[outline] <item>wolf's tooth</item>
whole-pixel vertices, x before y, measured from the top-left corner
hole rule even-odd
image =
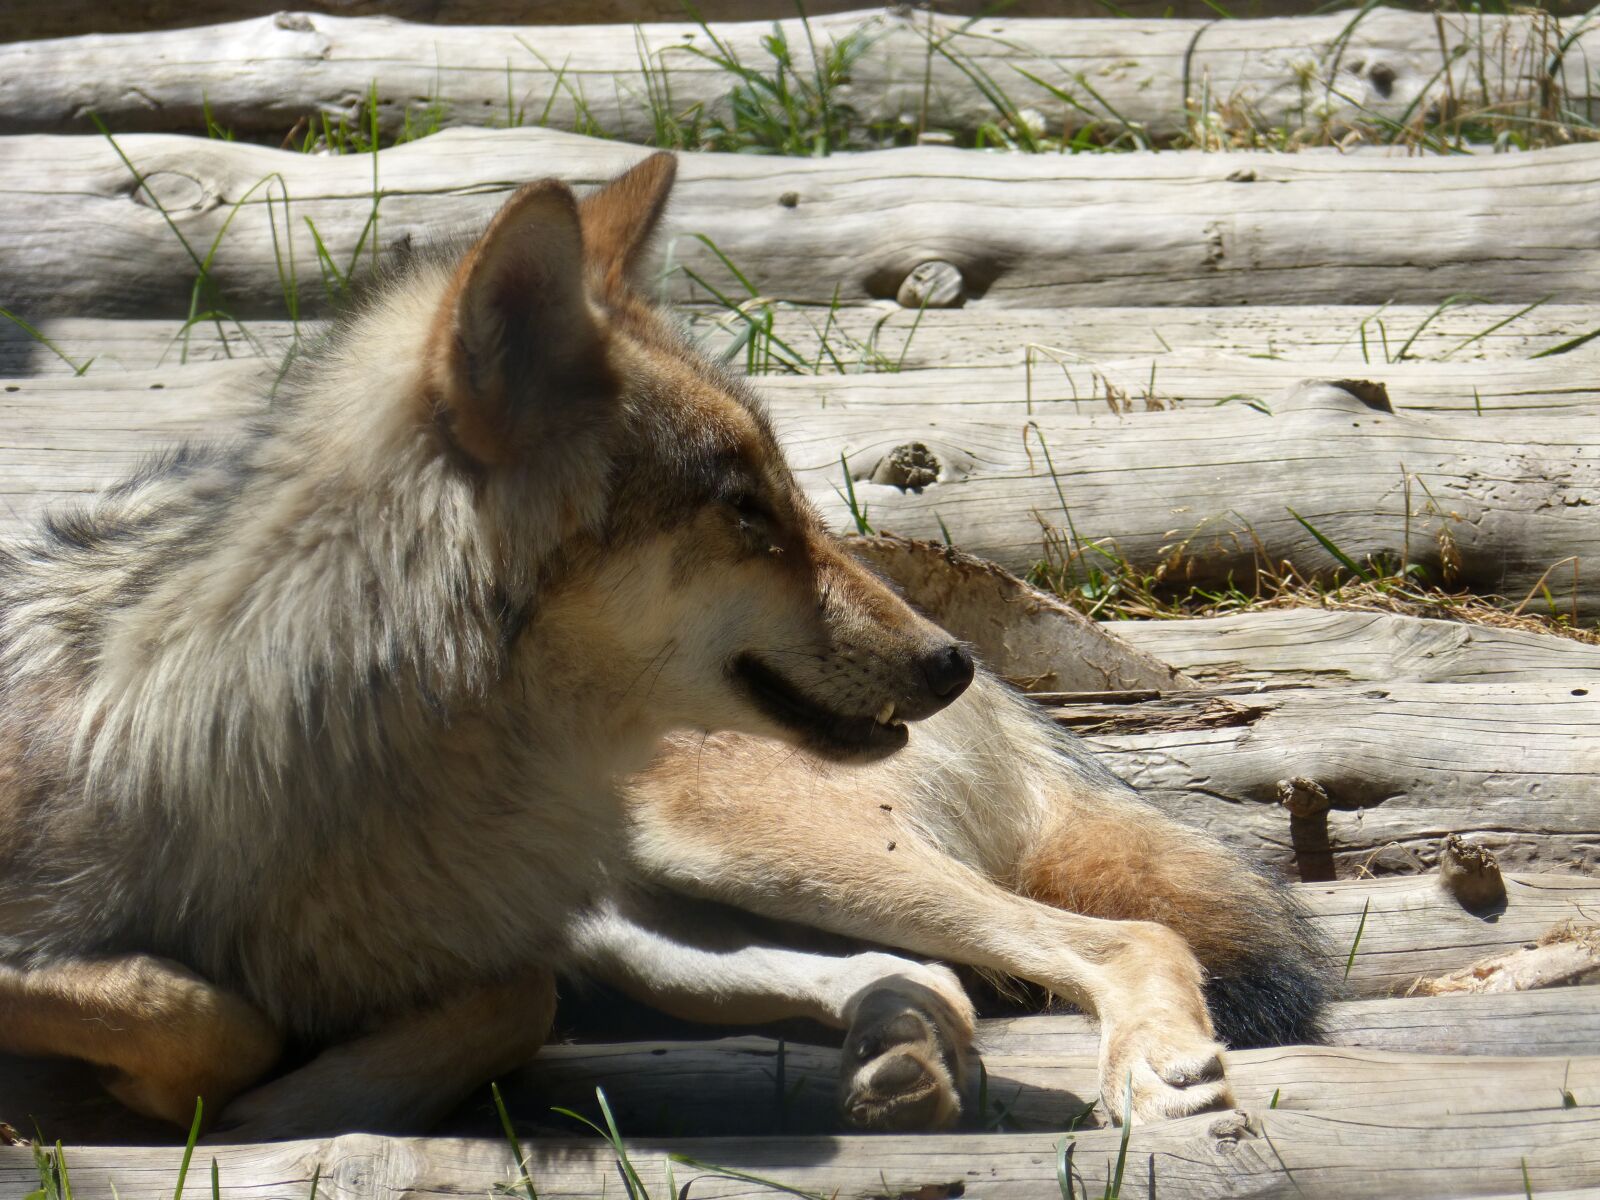
[[[895,703],[889,700],[876,715],[875,720],[881,725],[889,725],[893,719],[895,710]]]

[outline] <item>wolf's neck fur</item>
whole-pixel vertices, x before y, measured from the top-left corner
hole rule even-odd
[[[53,764],[49,790],[83,812],[82,839],[160,827],[177,845],[160,850],[226,876],[242,910],[264,861],[306,851],[305,829],[338,870],[351,869],[336,845],[382,833],[369,853],[400,853],[397,813],[421,814],[442,795],[461,796],[465,812],[507,815],[548,804],[608,824],[615,776],[644,762],[658,735],[641,713],[582,699],[581,666],[531,610],[539,574],[558,556],[560,534],[595,518],[563,498],[561,512],[545,511],[527,481],[476,471],[449,450],[419,396],[426,328],[447,276],[427,268],[350,325],[315,370],[291,372],[283,396],[237,446],[171,457],[103,496],[79,519],[53,521],[46,536],[0,565],[0,691],[7,742]],[[218,903],[217,882],[188,867],[170,880],[172,903],[123,894],[122,907],[162,909],[178,925],[185,905]],[[563,707],[540,702],[541,674],[559,671]]]

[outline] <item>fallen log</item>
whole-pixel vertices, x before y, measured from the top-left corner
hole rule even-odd
[[[1324,685],[1332,683],[1408,681],[1464,684],[1547,683],[1556,675],[1590,674],[1600,679],[1600,646],[1557,635],[1462,621],[1425,619],[1388,613],[1297,608],[1181,621],[1118,621],[1107,627],[1115,636],[1197,678],[1215,681],[1255,681]]]
[[[517,1110],[530,1115],[558,1106],[597,1115],[593,1095],[602,1086],[620,1126],[647,1136],[670,1136],[679,1129],[699,1136],[756,1136],[776,1130],[802,1134],[840,1131],[835,1099],[839,1054],[832,1049],[776,1043],[766,1038],[736,1038],[721,1042],[548,1047],[505,1088]],[[1342,1118],[1377,1120],[1386,1112],[1410,1120],[1475,1113],[1561,1111],[1564,1086],[1582,1105],[1600,1103],[1600,1059],[1571,1052],[1546,1058],[1458,1057],[1319,1047],[1293,1047],[1236,1052],[1228,1060],[1239,1105],[1251,1110],[1266,1109],[1276,1096],[1278,1110],[1336,1113]],[[1097,1047],[1064,1056],[1026,1043],[986,1049],[987,1092],[981,1124],[1013,1131],[1040,1131],[1107,1124],[1103,1111],[1085,1117],[1098,1098]],[[783,1058],[781,1091],[777,1064]]]
[[[1244,1198],[1335,1197],[1345,1200],[1512,1194],[1527,1185],[1539,1197],[1580,1194],[1600,1185],[1600,1115],[1591,1107],[1574,1110],[1409,1117],[1402,1111],[1361,1118],[1268,1109],[1208,1114],[1133,1131],[1127,1156],[1122,1194],[1221,1195]],[[1063,1147],[1076,1190],[1103,1189],[1122,1138],[1114,1129],[1076,1133],[687,1139],[628,1143],[629,1158],[649,1196],[667,1194],[667,1155],[684,1156],[673,1169],[678,1188],[691,1182],[695,1197],[749,1197],[764,1192],[750,1174],[842,1200],[982,1194],[996,1200],[1034,1200],[1060,1190],[1055,1169]],[[205,1148],[217,1165],[217,1200],[245,1200],[265,1194],[304,1197],[317,1177],[317,1194],[330,1200],[369,1200],[434,1192],[481,1194],[507,1186],[519,1177],[503,1137],[392,1139],[352,1133],[328,1140]],[[175,1147],[107,1147],[70,1150],[71,1181],[78,1200],[149,1200],[171,1200],[181,1157]],[[586,1200],[618,1186],[616,1155],[601,1142],[539,1139],[525,1143],[526,1174],[546,1200]],[[19,1195],[38,1185],[38,1171],[28,1148],[0,1146],[0,1192]],[[719,1176],[709,1164],[743,1174],[744,1178]]]
[[[981,17],[879,9],[800,19],[698,25],[677,12],[673,23],[554,26],[431,27],[390,19],[283,13],[228,24],[158,33],[103,34],[0,46],[0,125],[19,133],[87,132],[90,111],[120,131],[206,132],[213,122],[233,132],[280,137],[307,115],[326,114],[359,126],[373,116],[386,137],[421,126],[545,125],[644,143],[658,136],[662,123],[686,125],[692,146],[705,119],[727,122],[744,78],[723,57],[768,76],[778,74],[777,60],[763,43],[776,35],[788,48],[796,90],[826,71],[843,77],[831,89],[830,104],[860,130],[974,132],[987,125],[1027,125],[1043,137],[1069,138],[1086,128],[1158,141],[1186,135],[1209,149],[1295,135],[1330,142],[1357,130],[1384,142],[1397,125],[1425,129],[1455,117],[1487,113],[1589,122],[1600,112],[1585,64],[1600,47],[1600,30],[1577,22],[1569,28],[1547,14],[1498,16],[1369,10],[1272,20]]]
[[[1199,372],[1207,363],[1277,360],[1366,372],[1386,370],[1394,359],[1499,364],[1473,380],[1408,375],[1404,391],[1415,406],[1426,407],[1409,388],[1471,406],[1474,385],[1485,408],[1520,406],[1527,389],[1510,390],[1525,379],[1517,360],[1577,342],[1559,356],[1564,382],[1543,381],[1549,404],[1587,395],[1571,364],[1600,360],[1600,331],[1600,305],[1542,305],[1256,306],[1195,308],[957,309],[909,311],[883,300],[824,310],[777,304],[773,311],[773,334],[809,372],[846,374],[1014,366],[1032,361],[1037,386],[1054,394],[1068,377],[1058,365],[1118,364],[1120,387],[1136,398],[1150,387],[1159,398],[1182,394],[1193,400],[1221,399],[1207,391]],[[188,325],[179,319],[42,318],[35,327],[60,353],[13,323],[0,322],[0,377],[71,374],[87,362],[97,374],[235,357],[280,356],[297,338],[314,339],[326,328],[325,321],[250,320],[242,326]],[[692,332],[717,353],[743,332],[744,320],[715,306],[689,305],[683,308]],[[785,353],[776,347],[764,372],[785,374]],[[1179,366],[1185,389],[1178,393],[1167,365]],[[736,352],[731,363],[745,366],[748,354]],[[1527,397],[1536,408],[1548,401]]]
[[[1487,995],[1463,993],[1361,999],[1336,1002],[1329,1009],[1326,1044],[1331,1046],[1437,1056],[1551,1056],[1600,1054],[1600,987],[1587,986]],[[979,1043],[984,1052],[1009,1058],[1034,1053],[1063,1057],[1094,1054],[1098,1048],[1098,1030],[1092,1018],[1071,1012],[981,1020]]]
[[[1267,402],[1265,412],[1240,404],[1183,412],[1072,417],[1037,410],[1031,418],[1016,404],[901,404],[927,395],[916,377],[887,378],[870,386],[897,403],[874,404],[856,379],[774,381],[765,390],[788,454],[803,484],[838,529],[856,527],[841,484],[841,454],[848,464],[862,518],[873,527],[941,542],[947,532],[960,547],[1022,574],[1044,560],[1070,584],[1087,540],[1107,547],[1133,570],[1206,585],[1252,580],[1256,565],[1289,563],[1309,577],[1339,566],[1329,544],[1358,564],[1372,557],[1418,564],[1469,587],[1519,598],[1546,583],[1560,608],[1584,619],[1600,611],[1600,587],[1573,562],[1591,559],[1597,532],[1586,511],[1600,501],[1600,458],[1580,423],[1557,417],[1396,414],[1370,389],[1313,383]],[[18,380],[0,385],[3,478],[0,532],[15,532],[52,500],[93,489],[175,434],[223,433],[265,388],[268,367],[249,362],[164,370],[101,383],[93,378]],[[871,482],[876,466],[899,446],[925,444],[936,466],[936,481],[918,490]],[[71,428],[63,428],[62,403],[71,404]]]
[[[751,155],[686,155],[661,242],[673,270],[665,289],[672,299],[708,298],[686,272],[740,294],[727,269],[694,234],[705,233],[751,280],[772,281],[780,298],[824,304],[890,298],[919,263],[942,259],[960,268],[968,296],[1007,306],[1438,302],[1443,295],[1470,291],[1506,303],[1590,301],[1600,269],[1600,223],[1566,219],[1600,204],[1600,146],[1577,146],[1512,155],[1403,159],[1314,155],[986,155],[980,176],[968,151],[930,147],[778,162]],[[327,308],[345,274],[485,219],[515,183],[543,175],[597,184],[646,151],[546,130],[459,130],[371,155],[314,157],[236,143],[136,134],[117,140],[144,186],[103,137],[0,137],[0,276],[8,280],[8,308],[32,321],[51,316],[181,316],[192,309],[197,268],[214,246],[202,301],[237,318],[285,316],[285,292],[298,295],[303,316]],[[310,222],[328,250],[322,272]]]
[[[538,26],[562,23],[629,24],[634,22],[682,20],[683,0],[539,0],[533,5],[524,0],[305,0],[297,9],[339,16],[381,16],[451,25],[518,23]],[[201,9],[178,0],[13,0],[0,27],[0,41],[65,37],[88,33],[130,33],[270,15],[280,10],[274,0],[215,0]],[[705,0],[694,7],[709,21],[779,20],[794,16],[795,6],[782,0]],[[1004,8],[1007,16],[1104,17],[1109,12],[1103,0],[1017,0]],[[1120,0],[1115,8],[1131,17],[1212,18],[1217,10],[1202,0]],[[1234,0],[1227,12],[1238,18],[1300,15],[1306,10],[1302,0]],[[939,13],[981,17],[995,9],[990,0],[940,0]],[[806,0],[805,11],[814,16],[862,9],[861,0]],[[1586,7],[1582,0],[1544,0],[1542,7],[1556,14],[1581,14]]]
[[[1097,750],[1109,766],[1162,808],[1207,828],[1297,878],[1349,878],[1363,871],[1388,875],[1434,867],[1440,838],[1454,832],[1492,851],[1504,866],[1517,869],[1593,871],[1600,862],[1600,813],[1593,780],[1600,774],[1600,743],[1592,734],[1600,715],[1600,689],[1588,672],[1494,686],[1390,682],[1374,685],[1217,694],[1206,690],[1155,701],[1108,705],[1079,704],[1055,710]],[[1316,805],[1285,806],[1285,784],[1290,781],[1324,799]]]

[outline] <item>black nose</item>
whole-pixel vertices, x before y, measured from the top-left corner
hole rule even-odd
[[[923,665],[924,676],[934,695],[944,700],[952,700],[967,688],[974,676],[974,662],[969,652],[960,644],[953,644],[925,658]]]

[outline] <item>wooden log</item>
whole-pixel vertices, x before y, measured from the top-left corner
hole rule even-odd
[[[339,16],[382,16],[450,25],[604,23],[681,20],[685,14],[681,0],[305,0],[297,9]],[[0,41],[65,37],[89,33],[130,33],[271,15],[279,10],[276,0],[215,0],[201,9],[175,0],[13,0],[0,23]],[[794,5],[780,0],[705,0],[694,7],[709,21],[781,20],[795,15]],[[1109,12],[1103,0],[1018,0],[1004,10],[1009,17],[1104,17]],[[1211,18],[1218,14],[1202,0],[1120,0],[1116,8],[1132,17]],[[1304,0],[1235,0],[1226,10],[1235,18],[1301,15],[1305,12]],[[995,8],[988,0],[939,0],[939,13],[981,17]],[[806,0],[805,11],[814,16],[861,9],[861,0]],[[1582,0],[1543,0],[1541,7],[1559,15],[1579,15],[1586,9]]]
[[[1539,992],[1340,1002],[1331,1008],[1329,1045],[1235,1053],[1230,1062],[1237,1094],[1248,1108],[1265,1107],[1277,1092],[1279,1108],[1375,1115],[1382,1105],[1417,1117],[1425,1111],[1483,1112],[1561,1108],[1565,1091],[1584,1104],[1600,1085],[1600,988],[1567,988]],[[528,1065],[501,1081],[508,1105],[523,1122],[550,1127],[549,1108],[558,1105],[589,1112],[596,1087],[604,1087],[617,1120],[633,1136],[746,1136],[837,1131],[839,1124],[833,1091],[839,1068],[836,1048],[747,1034],[708,1040],[548,1046]],[[1098,1031],[1092,1019],[1075,1013],[984,1020],[978,1035],[988,1078],[988,1109],[979,1116],[976,1096],[969,1096],[967,1126],[1012,1130],[1103,1126],[1104,1112],[1081,1115],[1095,1098]],[[0,1058],[0,1119],[27,1113],[49,1137],[69,1144],[160,1144],[182,1139],[180,1131],[127,1114],[107,1098],[90,1070],[69,1062]],[[493,1111],[474,1098],[438,1131],[465,1136],[492,1127]]]
[[[1591,733],[1600,716],[1600,690],[1588,672],[1526,683],[1485,686],[1388,681],[1380,686],[1279,690],[1253,695],[1199,693],[1162,702],[1072,707],[1065,714],[1111,767],[1162,808],[1206,827],[1288,873],[1312,879],[1331,869],[1345,879],[1365,869],[1384,875],[1433,867],[1440,837],[1452,831],[1490,849],[1503,864],[1518,869],[1594,871],[1600,863],[1600,811],[1594,803],[1593,777],[1600,772],[1600,745]],[[1295,816],[1281,806],[1281,785],[1288,779],[1308,779],[1331,800],[1331,811]]]
[[[1409,1117],[1401,1111],[1365,1118],[1267,1109],[1203,1115],[1133,1131],[1121,1194],[1353,1200],[1515,1194],[1525,1179],[1535,1195],[1578,1194],[1600,1185],[1600,1117],[1592,1106],[1575,1110]],[[1076,1133],[810,1137],[632,1142],[627,1152],[649,1195],[666,1195],[666,1155],[674,1154],[746,1174],[744,1180],[717,1176],[702,1166],[674,1165],[677,1186],[691,1183],[695,1197],[753,1197],[770,1193],[747,1178],[752,1174],[844,1200],[981,1194],[994,1200],[1036,1200],[1059,1191],[1055,1167],[1064,1144],[1077,1191],[1101,1192],[1121,1141],[1119,1131]],[[352,1134],[321,1141],[206,1147],[217,1164],[218,1200],[306,1196],[316,1175],[318,1195],[330,1200],[376,1200],[395,1195],[484,1194],[517,1179],[504,1139],[390,1139]],[[73,1193],[81,1199],[163,1200],[174,1196],[179,1154],[173,1146],[69,1149]],[[595,1140],[527,1142],[527,1174],[547,1200],[591,1197],[619,1187],[614,1153]],[[0,1147],[0,1193],[20,1195],[37,1186],[38,1176],[30,1150]]]
[[[1437,1056],[1551,1056],[1600,1054],[1600,987],[1589,986],[1506,993],[1501,995],[1459,994],[1358,999],[1336,1002],[1330,1008],[1326,1043],[1331,1046]],[[980,1021],[979,1043],[984,1052],[1013,1058],[1035,1053],[1056,1056],[1092,1055],[1098,1050],[1098,1030],[1092,1018],[1074,1013],[1049,1013]]]
[[[1011,306],[1437,302],[1450,293],[1475,292],[1502,303],[1589,301],[1600,272],[1600,223],[1569,219],[1600,204],[1600,146],[1575,146],[1513,155],[1402,160],[1318,155],[1155,155],[988,156],[980,176],[968,151],[931,147],[779,162],[750,155],[686,155],[661,243],[669,260],[719,287],[734,287],[726,269],[692,233],[708,233],[748,277],[780,298],[819,303],[893,297],[907,273],[930,258],[954,262],[983,301]],[[54,315],[171,316],[189,312],[200,258],[216,245],[209,273],[212,306],[242,318],[283,315],[291,248],[303,315],[329,303],[308,222],[314,224],[340,273],[360,267],[374,246],[381,256],[479,223],[520,180],[551,174],[581,185],[599,182],[643,155],[638,148],[543,130],[458,130],[368,156],[308,157],[246,144],[132,134],[117,143],[147,183],[143,189],[103,137],[0,137],[0,276],[8,280],[8,308],[31,320]],[[692,300],[698,288],[681,270],[670,274],[667,295]],[[153,192],[189,245],[187,251],[149,196]]]
[[[1600,672],[1600,646],[1562,636],[1460,621],[1426,619],[1379,612],[1358,612],[1305,608],[1261,611],[1184,621],[1124,621],[1108,627],[1116,636],[1200,679],[1223,681],[1253,680],[1314,685],[1343,682],[1409,680],[1427,683],[1490,684],[1549,682],[1553,676]]]
[[[974,132],[984,125],[1026,123],[1046,137],[1067,138],[1087,127],[1159,141],[1188,134],[1211,149],[1260,130],[1304,131],[1311,140],[1333,141],[1359,129],[1387,141],[1386,129],[1413,121],[1421,129],[1454,112],[1550,115],[1553,95],[1572,121],[1592,121],[1600,109],[1586,64],[1600,46],[1600,29],[1535,16],[1446,15],[1385,10],[1270,20],[1034,19],[1009,15],[979,18],[880,9],[824,16],[700,26],[690,19],[648,25],[442,28],[394,20],[289,13],[196,29],[81,37],[0,46],[0,125],[17,132],[87,132],[85,113],[94,112],[119,131],[206,132],[210,118],[232,132],[281,136],[307,114],[330,114],[359,124],[362,104],[375,93],[378,127],[389,136],[420,127],[542,124],[645,143],[657,135],[659,122],[698,113],[726,121],[742,77],[706,55],[725,56],[770,76],[778,69],[762,40],[777,34],[791,50],[795,80],[814,79],[820,66],[810,47],[849,61],[831,101],[863,130]]]
[[[1571,561],[1593,559],[1597,532],[1586,511],[1600,500],[1600,458],[1580,424],[1557,417],[1399,416],[1332,385],[1314,384],[1269,401],[1267,413],[1240,404],[1183,412],[1078,417],[1020,411],[1017,403],[928,405],[898,402],[928,397],[918,378],[851,379],[774,381],[765,388],[788,454],[807,490],[840,529],[855,525],[838,488],[841,452],[849,462],[858,501],[873,527],[940,541],[946,528],[961,547],[1020,573],[1068,545],[1066,505],[1077,537],[1109,543],[1135,568],[1204,583],[1251,579],[1260,555],[1313,576],[1337,565],[1317,533],[1358,562],[1375,555],[1425,565],[1437,574],[1447,548],[1461,584],[1519,598],[1542,582],[1581,619],[1600,611],[1600,587]],[[2,384],[6,507],[0,531],[15,532],[51,500],[91,489],[176,432],[224,432],[265,386],[260,362],[167,370],[100,383],[92,378],[20,380]],[[898,446],[926,444],[940,465],[938,481],[916,492],[870,481],[875,466]],[[61,429],[62,403],[72,404],[73,429]],[[896,403],[859,399],[867,386]]]
[[[1490,409],[1587,396],[1572,363],[1600,361],[1600,336],[1576,346],[1547,364],[1564,372],[1566,381],[1532,397],[1511,390],[1524,359],[1600,331],[1600,305],[1432,305],[1185,308],[955,309],[912,313],[882,300],[824,310],[780,305],[773,311],[775,336],[795,351],[797,360],[816,372],[862,373],[1015,366],[1032,359],[1038,388],[1057,390],[1065,379],[1056,360],[1076,369],[1089,362],[1119,364],[1134,397],[1151,385],[1150,366],[1155,363],[1157,396],[1177,394],[1168,367],[1179,367],[1190,402],[1212,398],[1205,363],[1273,360],[1383,372],[1404,346],[1407,360],[1503,364],[1471,381],[1410,374],[1394,391],[1425,408],[1437,392],[1442,402],[1471,405],[1473,385]],[[293,342],[297,327],[286,320],[253,320],[238,326],[191,325],[184,337],[184,321],[61,317],[41,319],[35,328],[62,352],[58,354],[19,327],[0,320],[0,377],[71,374],[86,362],[96,374],[234,357],[281,355]],[[691,304],[683,308],[692,332],[714,350],[727,346],[745,322],[719,308]],[[326,323],[310,319],[298,324],[299,336],[315,339]],[[766,370],[785,374],[781,357]],[[730,360],[737,367],[748,361],[742,352]]]
[[[723,1042],[551,1047],[512,1079],[518,1110],[532,1115],[560,1105],[597,1116],[593,1089],[603,1086],[620,1126],[643,1136],[670,1136],[682,1130],[698,1136],[756,1136],[776,1130],[794,1133],[836,1132],[842,1128],[836,1109],[838,1051],[786,1044],[780,1092],[776,1043],[764,1038],[736,1038]],[[1240,1106],[1265,1110],[1277,1094],[1278,1109],[1333,1113],[1353,1119],[1377,1119],[1386,1112],[1414,1119],[1473,1113],[1561,1111],[1564,1085],[1582,1105],[1600,1104],[1600,1059],[1571,1052],[1545,1058],[1459,1057],[1322,1047],[1292,1047],[1232,1053],[1229,1067]],[[983,1120],[1012,1131],[1047,1130],[1108,1123],[1103,1112],[1083,1117],[1099,1096],[1096,1050],[1060,1056],[1034,1045],[987,1049],[982,1056],[989,1081]]]
[[[1054,412],[1078,415],[1139,413],[1178,408],[1252,407],[1270,414],[1274,396],[1312,376],[1330,377],[1329,365],[1183,350],[1131,359],[1049,360],[1033,355],[1031,365],[936,370],[855,375],[777,375],[761,377],[761,389],[778,404],[831,410],[893,413],[908,406],[924,411],[935,406],[1023,418]],[[1527,362],[1500,362],[1487,370],[1482,364],[1446,362],[1353,363],[1348,368],[1354,377],[1385,387],[1395,410],[1408,413],[1442,412],[1486,417],[1510,412],[1600,414],[1600,388],[1559,358]]]

